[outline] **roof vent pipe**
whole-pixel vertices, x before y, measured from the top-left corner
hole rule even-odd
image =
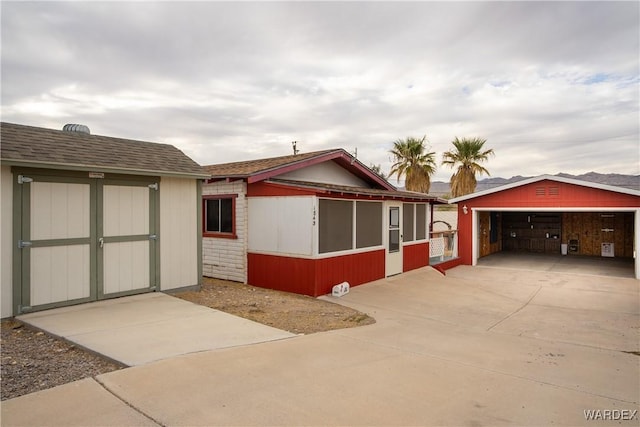
[[[81,133],[90,134],[90,130],[86,125],[78,124],[65,124],[63,127],[63,131],[70,132],[77,132]]]

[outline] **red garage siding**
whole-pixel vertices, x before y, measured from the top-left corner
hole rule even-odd
[[[633,195],[613,192],[600,189],[553,181],[547,180],[537,182],[471,199],[459,203],[470,207],[492,207],[521,208],[529,210],[537,208],[574,207],[587,207],[591,208],[598,207],[637,207],[639,202],[638,197]]]
[[[385,265],[385,250],[377,250],[369,252],[319,259],[310,259],[248,253],[248,281],[250,285],[309,295],[314,297],[330,293],[333,286],[345,281],[354,286],[383,278]]]

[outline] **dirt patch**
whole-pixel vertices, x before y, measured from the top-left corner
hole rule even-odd
[[[350,308],[329,302],[306,296],[251,286],[233,282],[216,279],[205,278],[200,291],[176,293],[175,296],[202,305],[293,333],[305,334],[366,325],[375,323],[374,319],[366,314]]]
[[[14,319],[6,319],[1,321],[0,348],[1,352],[0,399],[5,400],[123,368],[99,355],[75,346],[71,343],[39,331]],[[201,291],[177,293],[176,297],[293,333],[305,334],[372,324],[376,321],[368,315],[344,306],[305,296],[255,287],[227,281],[205,278]]]

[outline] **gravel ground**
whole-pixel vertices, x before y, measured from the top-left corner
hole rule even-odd
[[[116,370],[123,367],[102,357],[77,347],[65,341],[56,338],[15,320],[6,319],[1,321],[1,330],[0,399],[4,400],[85,378]]]
[[[6,319],[1,321],[0,348],[1,359],[0,368],[0,399],[4,400],[124,368],[109,360],[12,319]],[[347,307],[305,296],[255,287],[221,280],[205,278],[201,291],[179,293],[174,296],[290,332],[306,334],[330,330],[367,325],[376,321],[369,316]]]

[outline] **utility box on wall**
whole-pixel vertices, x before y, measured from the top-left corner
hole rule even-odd
[[[601,256],[604,257],[614,257],[615,255],[614,247],[614,243],[603,242],[601,245]]]
[[[568,252],[571,253],[578,253],[579,251],[579,240],[575,239],[570,239],[569,241]]]

